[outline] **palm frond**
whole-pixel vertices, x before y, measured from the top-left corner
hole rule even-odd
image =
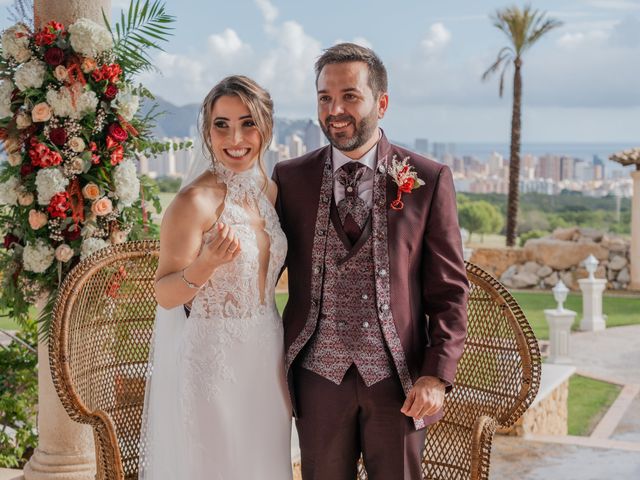
[[[489,79],[491,75],[492,75],[499,69],[503,62],[512,60],[513,52],[512,47],[503,47],[498,54],[496,61],[484,72],[482,76],[482,80],[485,81]]]
[[[164,51],[159,43],[167,41],[172,34],[173,27],[170,25],[175,21],[175,17],[166,13],[164,3],[159,0],[132,0],[126,13],[121,11],[119,20],[112,26],[103,11],[104,21],[114,40],[114,49],[119,62],[125,70],[134,75],[142,71],[155,70],[149,51],[154,50]]]
[[[33,0],[14,0],[12,5],[7,8],[9,14],[8,19],[12,24],[21,23],[32,29],[34,28],[34,9]]]

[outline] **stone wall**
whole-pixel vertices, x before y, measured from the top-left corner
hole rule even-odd
[[[529,434],[542,435],[567,435],[568,431],[568,401],[569,381],[567,380],[554,389],[551,393],[534,406],[529,408],[522,417],[518,420],[514,426],[509,429],[498,430],[498,434],[521,436]]]
[[[595,275],[598,278],[604,278],[608,280],[607,288],[611,290],[626,290],[630,281],[630,242],[623,238],[611,235],[598,230],[573,227],[554,231],[549,237],[528,240],[523,248],[497,248],[491,249],[481,248],[474,251],[470,261],[484,268],[498,278],[508,288],[524,289],[530,288],[550,289],[561,279],[571,290],[577,290],[579,286],[577,280],[589,276],[581,263],[590,255],[594,255],[600,263]]]

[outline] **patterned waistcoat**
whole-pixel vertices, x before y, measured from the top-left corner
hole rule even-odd
[[[355,364],[366,385],[370,386],[393,375],[392,360],[387,351],[378,318],[376,303],[375,268],[373,256],[373,245],[371,233],[371,216],[367,221],[360,240],[352,247],[342,228],[336,208],[332,201],[331,216],[331,225],[328,232],[326,255],[324,265],[325,272],[320,314],[317,329],[304,351],[301,366],[339,385],[350,366]]]

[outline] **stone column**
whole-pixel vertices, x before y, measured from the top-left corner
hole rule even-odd
[[[564,309],[545,309],[544,312],[549,328],[549,346],[550,350],[547,362],[554,364],[571,364],[570,351],[570,337],[571,327],[577,314],[575,311]]]
[[[578,282],[583,294],[583,317],[580,324],[580,331],[593,331],[604,330],[606,327],[605,316],[603,315],[602,304],[603,293],[606,287],[607,280],[598,278],[590,279],[579,279]]]
[[[25,480],[93,480],[95,476],[95,453],[92,430],[89,426],[76,423],[69,418],[58,397],[52,382],[49,366],[48,346],[46,342],[40,341],[38,347],[38,373],[39,389],[38,412],[38,446],[24,469]],[[79,18],[88,18],[103,25],[102,10],[110,17],[111,7],[111,0],[34,0],[35,29],[38,29],[49,21],[54,20],[62,23],[67,26]]]
[[[640,290],[640,170],[636,170],[631,173],[633,181],[632,208],[631,218],[632,228],[630,258],[631,264],[630,268],[631,280],[628,288],[632,290]]]

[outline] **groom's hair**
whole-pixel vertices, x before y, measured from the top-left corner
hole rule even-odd
[[[386,68],[381,60],[373,50],[353,43],[339,43],[325,50],[315,63],[316,85],[320,74],[325,65],[352,62],[364,62],[368,68],[368,84],[372,90],[376,98],[381,94],[387,92],[388,84]]]

